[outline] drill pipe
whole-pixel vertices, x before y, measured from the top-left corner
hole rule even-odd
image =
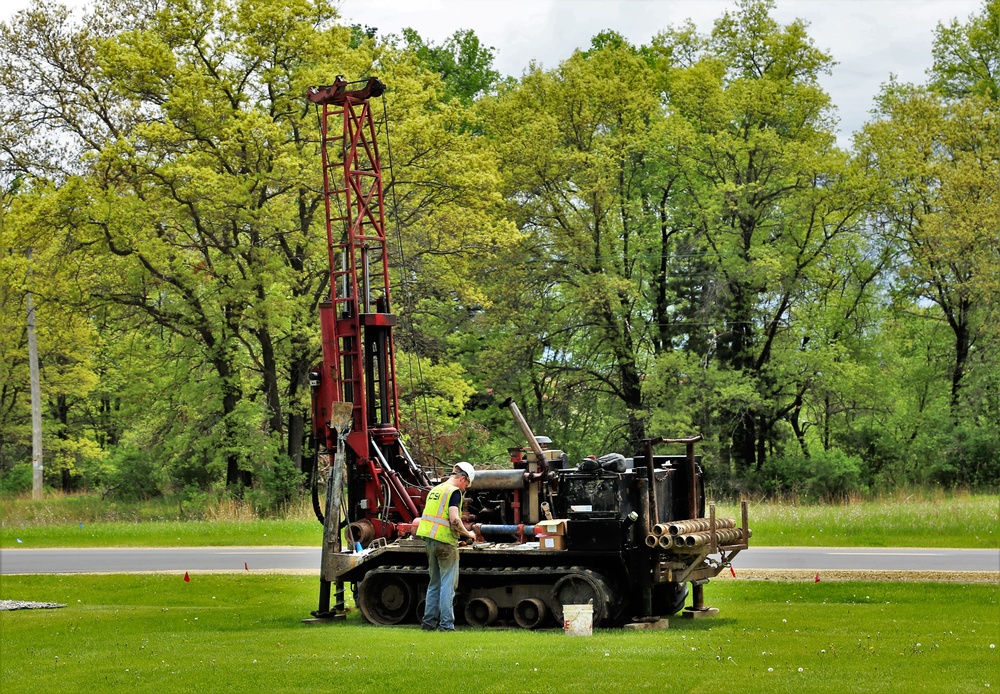
[[[668,524],[657,524],[653,526],[652,531],[656,536],[667,534],[668,532]]]
[[[669,535],[660,535],[658,538],[658,545],[663,549],[669,549],[673,546],[674,542],[674,538]]]
[[[530,524],[512,525],[497,525],[483,524],[480,531],[482,535],[501,535],[505,534],[516,535],[523,533],[527,535],[534,535],[535,531],[535,526]]]
[[[650,548],[657,548],[658,544],[659,537],[654,534],[648,534],[645,539],[645,544]]]
[[[711,542],[711,532],[701,532],[689,534],[673,536],[675,546],[683,546],[692,547],[707,544]],[[725,544],[731,542],[744,540],[743,533],[741,528],[733,528],[720,530],[716,532],[716,539],[719,544]],[[748,536],[753,534],[748,529]]]
[[[699,532],[675,537],[675,543],[679,537],[683,537],[683,544],[688,547],[700,546],[711,543],[711,532]],[[719,544],[742,540],[742,529],[725,529],[716,532],[716,539]]]
[[[670,524],[666,524],[667,530],[671,535],[683,535],[708,531],[711,529],[711,520],[707,518],[702,518],[671,522]],[[716,530],[724,529],[735,528],[737,523],[732,519],[716,518],[715,523]]]

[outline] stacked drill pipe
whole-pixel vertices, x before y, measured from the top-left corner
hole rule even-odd
[[[653,533],[658,536],[666,534],[673,535],[684,535],[702,532],[711,530],[712,524],[711,518],[701,518],[658,524],[654,526]],[[732,519],[719,518],[715,520],[715,528],[718,530],[736,528],[736,522]]]
[[[701,532],[682,535],[672,536],[674,547],[695,547],[711,543],[711,532]],[[752,533],[748,530],[748,537],[744,537],[743,530],[739,528],[730,528],[716,531],[716,542],[721,545],[745,541]]]
[[[645,543],[649,548],[676,549],[697,547],[711,543],[711,532],[701,532],[682,535],[672,535],[666,534],[656,535],[651,533],[646,536]],[[728,528],[716,531],[716,542],[722,545],[744,541],[753,535],[749,529],[745,538],[741,528]]]
[[[653,532],[646,535],[645,544],[652,549],[658,548],[666,549],[695,547],[711,543],[712,531],[712,519],[694,519],[654,525]],[[741,528],[736,528],[734,519],[715,519],[715,534],[717,543],[722,544],[745,541],[751,534],[748,529],[746,538]]]

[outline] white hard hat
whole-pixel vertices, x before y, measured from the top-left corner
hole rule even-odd
[[[476,472],[473,466],[469,463],[464,461],[456,464],[453,469],[453,474],[461,474],[467,476],[471,485],[474,481]]]

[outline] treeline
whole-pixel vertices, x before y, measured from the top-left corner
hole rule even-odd
[[[805,23],[777,24],[769,1],[740,0],[703,35],[690,23],[665,29],[643,47],[607,31],[553,69],[531,68],[518,78],[499,75],[491,51],[467,30],[436,46],[409,30],[399,37],[341,23],[327,0],[101,1],[78,21],[59,5],[39,0],[0,27],[0,239],[0,490],[30,488],[31,439],[25,303],[29,292],[36,307],[44,402],[46,482],[66,490],[88,488],[132,496],[230,490],[271,506],[295,496],[311,463],[308,372],[319,360],[318,304],[329,292],[316,113],[304,97],[308,87],[376,74],[388,85],[379,121],[390,228],[394,234],[394,305],[405,438],[422,463],[501,462],[521,437],[497,403],[513,395],[535,429],[575,458],[615,450],[631,454],[644,437],[704,434],[704,462],[717,488],[831,496],[907,483],[992,487],[1000,483],[1000,358],[997,301],[1000,279],[1000,0],[986,0],[977,15],[938,27],[926,84],[887,82],[848,152],[836,145],[834,105],[818,83],[834,59],[814,46]]]

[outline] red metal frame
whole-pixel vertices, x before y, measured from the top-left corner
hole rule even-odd
[[[385,87],[375,78],[351,84],[339,76],[333,85],[311,89],[308,98],[321,107],[320,122],[326,225],[331,295],[320,307],[323,363],[314,431],[321,446],[331,450],[336,447],[336,435],[329,426],[330,402],[353,403],[352,429],[348,437],[348,493],[351,521],[368,520],[379,537],[393,537],[396,522],[410,523],[419,516],[418,506],[428,479],[412,462],[399,441],[398,394],[392,331],[397,319],[391,312],[390,281],[382,172],[374,118],[369,99],[381,95]]]

